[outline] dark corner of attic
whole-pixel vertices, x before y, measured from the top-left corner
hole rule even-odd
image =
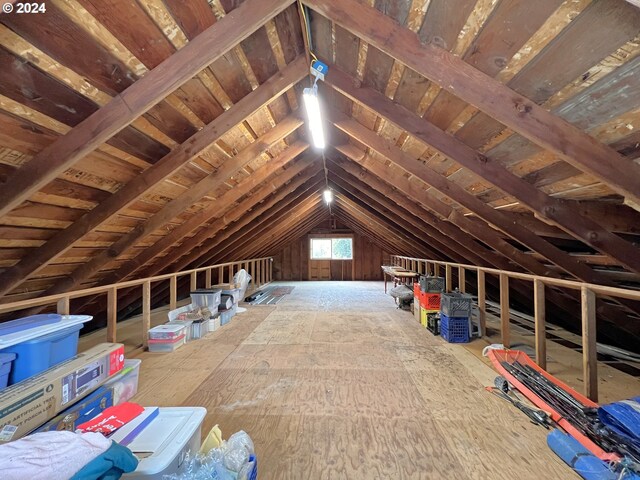
[[[4,0],[0,17],[0,480],[70,480],[440,479],[444,478],[640,480],[640,0],[46,0],[39,2]]]

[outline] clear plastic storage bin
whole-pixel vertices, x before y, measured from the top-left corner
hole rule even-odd
[[[174,351],[180,347],[185,343],[185,339],[186,335],[184,334],[179,337],[175,339],[169,340],[148,340],[149,351],[159,353],[170,353]]]
[[[142,361],[139,359],[125,359],[123,370],[114,376],[105,383],[104,387],[113,389],[113,404],[116,405],[129,401],[137,392],[138,388],[140,368]]]

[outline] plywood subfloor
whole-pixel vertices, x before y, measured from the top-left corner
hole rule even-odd
[[[546,447],[545,430],[528,423],[522,414],[484,391],[496,374],[464,347],[449,345],[425,331],[408,312],[398,310],[379,282],[302,282],[276,306],[256,306],[235,317],[229,325],[199,341],[188,344],[173,354],[153,354],[130,348],[130,354],[143,359],[139,392],[134,400],[144,405],[200,405],[208,408],[203,433],[217,422],[227,436],[241,428],[250,433],[256,445],[262,479],[355,479],[398,478],[501,479],[578,478]],[[119,330],[138,338],[137,328],[126,326]]]

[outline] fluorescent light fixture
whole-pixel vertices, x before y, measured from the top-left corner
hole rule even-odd
[[[333,194],[331,190],[330,189],[326,189],[323,193],[323,195],[324,199],[327,204],[331,203],[333,199]]]
[[[320,149],[325,149],[325,141],[318,97],[317,86],[315,85],[311,88],[305,88],[303,92],[303,99],[307,113],[313,146]]]

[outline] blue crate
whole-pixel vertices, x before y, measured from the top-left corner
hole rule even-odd
[[[449,317],[441,313],[440,318],[440,334],[448,343],[467,343],[470,341],[469,322],[469,317]]]

